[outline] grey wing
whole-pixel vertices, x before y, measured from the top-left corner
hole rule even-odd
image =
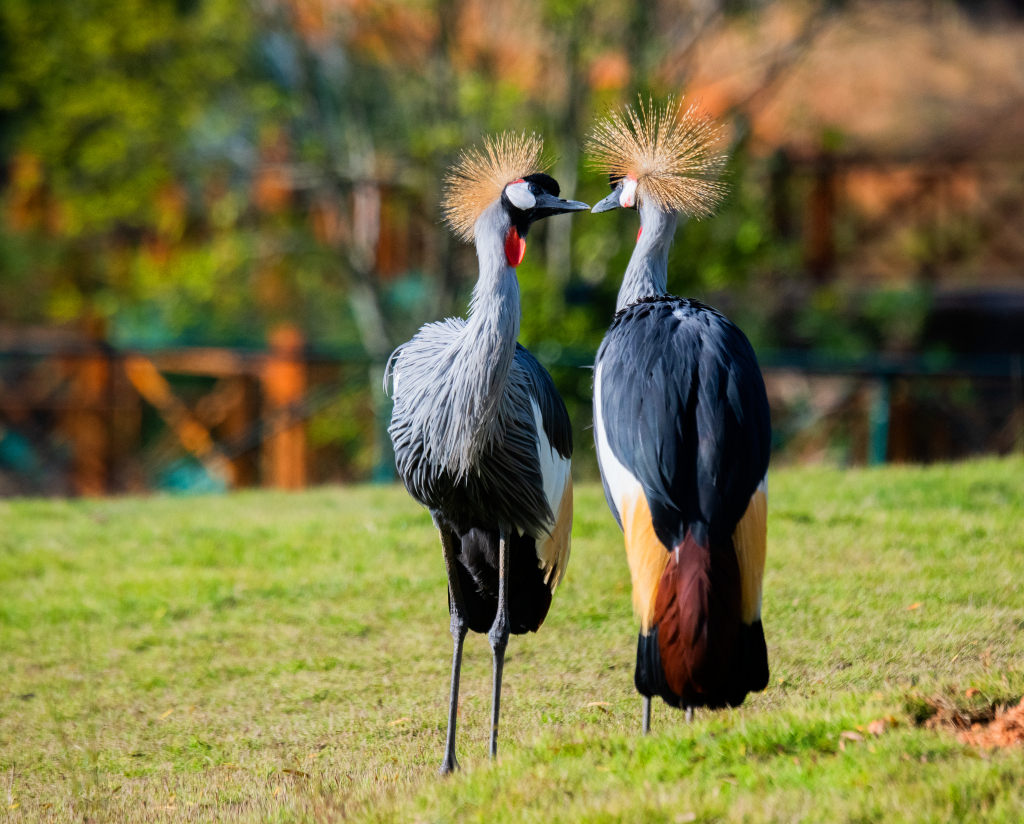
[[[464,319],[452,318],[424,325],[411,340],[398,346],[389,357],[385,368],[383,383],[384,392],[388,395],[388,382],[392,384],[391,397],[399,404],[399,382],[403,372],[409,379],[410,399],[426,394],[431,389],[427,384],[441,359],[465,326]],[[413,413],[412,403],[402,405],[409,406],[408,413]]]
[[[484,448],[473,472],[460,477],[447,469],[427,431],[444,433],[463,411],[438,389],[444,386],[443,377],[453,355],[451,345],[466,324],[458,318],[424,326],[416,336],[393,355],[389,374],[393,387],[394,406],[390,430],[398,473],[411,495],[429,508],[443,510],[453,523],[466,526],[505,522],[540,539],[556,529],[571,448],[571,431],[567,412],[548,374],[524,348],[518,346],[498,414],[501,437]]]
[[[389,359],[384,376],[385,393],[389,379],[392,386],[393,410],[388,431],[392,441],[398,474],[412,495],[424,505],[435,506],[443,493],[438,484],[448,485],[435,471],[435,462],[429,454],[425,428],[429,410],[447,412],[447,405],[437,403],[436,394],[440,380],[438,376],[447,352],[465,324],[462,319],[449,319],[426,325],[409,341],[397,347]]]

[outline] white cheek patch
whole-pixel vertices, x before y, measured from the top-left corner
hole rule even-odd
[[[507,185],[505,192],[510,202],[517,208],[523,211],[527,211],[533,209],[536,204],[536,198],[530,190],[529,184],[523,180]]]
[[[634,206],[635,202],[635,195],[637,187],[637,180],[631,177],[627,177],[622,184],[622,191],[620,195],[620,205],[624,208],[630,208]]]

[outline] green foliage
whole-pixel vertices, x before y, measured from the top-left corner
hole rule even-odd
[[[542,3],[541,16],[556,45],[552,58],[575,78],[572,94],[557,102],[482,57],[467,61],[453,59],[451,45],[389,28],[389,13],[426,23],[451,10],[400,4],[354,23],[355,30],[372,33],[378,46],[367,46],[336,29],[323,41],[302,33],[289,6],[260,6],[245,0],[89,0],[83,3],[11,1],[0,7],[0,27],[8,47],[0,64],[0,152],[17,166],[6,201],[22,218],[0,232],[0,314],[7,319],[72,321],[86,314],[111,318],[115,342],[260,343],[267,328],[283,318],[298,322],[318,344],[348,344],[359,339],[347,309],[352,275],[346,249],[314,240],[302,197],[273,214],[262,213],[253,199],[256,169],[264,154],[306,165],[313,193],[344,203],[354,179],[365,173],[400,181],[434,231],[442,258],[417,276],[436,296],[403,311],[384,305],[394,344],[407,337],[423,321],[461,308],[473,276],[473,258],[458,256],[438,225],[439,180],[459,149],[486,131],[532,127],[547,135],[552,156],[578,145],[592,113],[613,100],[616,90],[589,90],[585,69],[594,58],[625,43],[631,56],[630,87],[647,88],[646,65],[663,46],[646,11],[585,2]],[[629,214],[608,218],[577,217],[572,272],[546,272],[544,229],[537,230],[529,265],[521,270],[526,308],[523,341],[564,351],[593,349],[605,325],[632,242]],[[681,290],[746,282],[753,261],[763,257],[763,229],[747,213],[756,207],[748,197],[710,233],[703,226],[682,233],[672,278]],[[603,186],[584,170],[580,189],[593,191]]]
[[[369,387],[357,376],[350,376],[345,386],[331,403],[311,417],[307,430],[310,445],[314,447],[329,447],[339,450],[340,463],[353,473],[354,477],[345,480],[368,478],[374,466],[374,433],[372,428],[373,414]]]
[[[2,502],[0,515],[0,760],[10,821],[87,818],[123,821],[412,821],[1020,821],[1024,756],[1020,748],[980,755],[947,732],[916,726],[930,714],[920,695],[964,702],[968,686],[981,690],[986,701],[1018,700],[1023,692],[1024,464],[1016,458],[946,466],[849,471],[806,469],[772,472],[764,617],[772,674],[770,687],[735,710],[697,712],[694,723],[656,701],[650,738],[639,736],[640,706],[632,681],[637,636],[621,536],[596,484],[577,488],[572,560],[541,632],[512,638],[506,660],[499,761],[491,766],[486,757],[491,668],[488,642],[477,635],[467,639],[459,716],[460,775],[438,781],[451,654],[443,567],[431,518],[399,488],[323,489],[300,494],[256,492],[214,497]],[[898,724],[875,739],[866,725],[891,715]]]
[[[13,118],[15,134],[7,139],[22,151],[30,151],[42,164],[51,194],[60,203],[59,234],[71,238],[98,234],[122,227],[156,226],[159,221],[156,200],[160,188],[178,179],[185,140],[189,131],[220,93],[236,87],[253,27],[247,4],[238,0],[205,0],[193,4],[168,0],[85,0],[71,4],[55,0],[6,0],[0,13],[9,49],[6,69],[0,76],[0,105]]]
[[[811,293],[795,322],[793,331],[804,343],[835,352],[853,355],[864,355],[874,351],[912,351],[918,343],[931,298],[930,290],[925,287],[896,288],[872,290],[855,290],[836,283],[819,287]]]
[[[396,346],[426,321],[465,311],[475,275],[476,258],[448,235],[440,220],[441,179],[461,148],[478,142],[482,133],[512,128],[542,132],[557,173],[577,197],[593,203],[608,191],[579,150],[595,115],[642,94],[686,93],[664,85],[658,63],[673,47],[661,18],[644,5],[574,0],[546,0],[535,5],[539,65],[516,68],[493,31],[475,40],[451,19],[467,11],[460,4],[393,1],[326,14],[321,31],[304,19],[303,5],[242,0],[7,0],[0,8],[0,162],[11,170],[0,204],[10,218],[0,222],[0,320],[24,323],[106,318],[111,341],[120,345],[197,344],[263,345],[268,330],[281,321],[297,323],[315,346],[366,345],[366,317],[354,315],[368,292],[382,321],[377,338]],[[853,353],[913,346],[929,301],[925,289],[855,292],[840,285],[815,286],[802,272],[799,242],[773,225],[772,163],[751,154],[747,121],[739,115],[726,178],[731,193],[715,217],[681,226],[669,260],[671,292],[706,299],[738,321],[757,346],[821,347]],[[573,227],[569,253],[550,238],[554,223],[535,226],[520,277],[524,310],[522,340],[548,364],[563,364],[558,380],[579,429],[587,425],[589,382],[570,367],[595,349],[611,317],[638,226],[635,212],[554,218]],[[407,271],[378,273],[358,242],[371,233],[355,216],[356,189],[371,180],[414,231],[405,240],[418,250]],[[276,203],[261,195],[265,174],[279,167],[286,179]],[[608,82],[595,80],[592,71],[603,60],[623,62]],[[334,208],[335,232],[315,226],[324,206]],[[835,150],[841,135],[826,133],[822,145]]]
[[[144,250],[132,258],[124,303],[111,302],[116,321],[113,341],[130,345],[166,345],[178,340],[260,348],[265,344],[265,329],[284,321],[299,322],[309,338],[322,346],[359,346],[359,339],[350,315],[346,282],[338,275],[335,257],[294,226],[261,231],[242,226],[214,235],[195,245],[183,245],[166,257],[157,257]]]
[[[1,147],[14,169],[5,204],[15,219],[0,234],[0,283],[4,297],[0,310],[8,318],[25,321],[73,321],[86,314],[113,317],[125,312],[158,324],[148,337],[167,338],[209,316],[210,303],[227,302],[225,324],[242,286],[237,275],[246,238],[206,238],[192,228],[212,179],[225,171],[201,160],[211,110],[229,120],[241,109],[249,119],[261,117],[260,88],[249,73],[255,21],[246,0],[205,0],[201,2],[114,0],[73,3],[12,0],[0,6],[0,25],[11,45],[0,79],[0,110],[5,116]],[[215,321],[206,338],[212,342],[219,336]],[[170,302],[153,310],[153,301]],[[138,321],[125,317],[125,328]]]

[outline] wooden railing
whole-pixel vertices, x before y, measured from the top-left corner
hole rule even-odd
[[[13,337],[0,330],[0,448],[6,432],[17,430],[33,441],[36,451],[67,474],[66,493],[96,495],[142,488],[125,482],[122,470],[141,449],[143,410],[151,406],[174,436],[176,453],[187,452],[225,489],[259,485],[288,489],[301,489],[312,480],[306,422],[345,390],[341,381],[328,376],[344,374],[379,394],[381,366],[358,350],[309,351],[297,330],[285,326],[271,335],[267,350],[195,347],[124,351],[84,338],[53,340]],[[1024,399],[1021,356],[880,355],[845,357],[824,353],[767,350],[757,353],[770,390],[795,374],[809,381],[843,378],[848,385],[835,405],[857,442],[855,463],[936,459],[915,454],[911,440],[920,424],[906,388],[916,381],[932,381],[935,386],[965,378],[976,386],[998,384],[1001,402],[994,414],[998,431],[989,442],[991,451],[1024,451]],[[593,364],[593,351],[568,349],[546,364],[578,394],[565,397],[577,410],[578,442],[585,442],[589,403],[576,370]],[[375,444],[374,480],[393,480],[394,470],[386,430],[390,414],[386,399],[374,397],[365,431]],[[826,411],[813,417],[779,420],[776,447],[782,449],[833,413]],[[213,379],[210,389],[198,401],[175,391],[176,375]]]
[[[29,341],[22,347],[0,339],[0,363],[17,364],[14,377],[5,372],[0,380],[0,431],[11,426],[39,430],[38,417],[42,413],[54,433],[70,447],[70,491],[80,495],[101,495],[115,490],[114,466],[122,454],[138,447],[143,402],[153,407],[184,450],[196,458],[212,478],[229,488],[256,484],[285,489],[302,489],[308,481],[305,419],[310,412],[307,374],[310,362],[298,331],[288,326],[275,331],[265,352],[217,348],[179,348],[148,351],[117,350],[104,343],[81,340],[50,342]],[[191,405],[177,395],[168,375],[200,376],[217,379],[211,391]]]

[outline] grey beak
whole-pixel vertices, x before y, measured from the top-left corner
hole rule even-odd
[[[589,205],[585,203],[577,201],[567,201],[547,193],[543,193],[535,197],[536,201],[535,210],[543,212],[544,216],[578,211],[582,211],[590,209]]]
[[[621,208],[620,198],[621,190],[621,186],[616,186],[614,190],[606,197],[598,203],[591,209],[592,213],[600,213],[619,208]]]

